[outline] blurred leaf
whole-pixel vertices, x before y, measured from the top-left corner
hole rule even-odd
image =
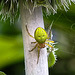
[[[51,52],[48,57],[48,67],[51,67],[55,64],[56,60],[55,53]]]
[[[31,14],[32,12],[33,14],[34,8],[41,6],[45,7],[48,14],[47,15],[51,14],[52,12],[53,14],[57,13],[57,10],[58,8],[62,10],[65,9],[63,10],[68,11],[69,7],[73,1],[74,4],[75,2],[75,0],[23,0],[23,3],[25,4],[23,4],[25,8],[27,8]],[[19,8],[20,3],[19,0],[0,0],[0,15],[3,17],[1,19],[5,20],[4,21],[9,18],[10,18],[10,22],[13,22],[14,24],[15,18],[18,19],[19,19],[20,16],[19,13],[20,6]]]
[[[52,21],[54,20],[53,27],[52,25],[53,39],[54,41],[58,42],[58,46],[59,50],[57,52],[57,56],[63,59],[72,59],[70,58],[75,57],[75,18],[74,20],[75,16],[75,12],[74,7],[75,9],[75,4],[73,4],[70,6],[70,10],[67,12],[66,12],[62,10],[63,11],[58,10],[58,13],[54,15],[50,15],[46,16],[44,12],[44,19],[46,31],[48,29]]]
[[[6,75],[4,72],[0,71],[0,75]]]
[[[23,60],[23,55],[24,57],[23,52],[23,46],[22,37],[20,36],[11,36],[13,37],[8,36],[4,36],[0,35],[0,68],[2,68],[6,66],[14,63],[19,61]]]

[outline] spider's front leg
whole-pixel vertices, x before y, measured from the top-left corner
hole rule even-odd
[[[34,44],[38,42],[36,42],[31,42],[31,44]]]
[[[39,60],[40,54],[40,47],[38,47],[38,54],[37,65]]]
[[[44,43],[48,46],[51,47],[51,51],[48,52],[51,52],[53,51],[53,46],[47,43]]]
[[[26,30],[29,36],[33,38],[34,38],[29,32],[26,24]]]
[[[36,44],[33,49],[28,52],[31,52],[39,45],[37,44]]]
[[[29,36],[33,38],[34,38],[29,32],[26,24],[26,30]],[[37,46],[37,44],[36,44],[34,48],[28,52],[32,52]],[[35,43],[37,42],[30,42],[32,43],[30,44]]]

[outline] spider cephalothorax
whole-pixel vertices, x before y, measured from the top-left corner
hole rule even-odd
[[[26,29],[29,35],[30,36],[36,40],[36,42],[30,42],[32,43],[36,43],[35,47],[31,50],[29,52],[33,51],[37,46],[38,50],[38,57],[37,64],[39,59],[40,53],[40,49],[45,47],[46,44],[48,46],[52,48],[54,47],[49,44],[45,42],[50,42],[54,43],[54,41],[50,41],[48,35],[44,29],[40,27],[37,28],[34,33],[34,37],[30,34],[27,28],[27,27],[26,25]]]

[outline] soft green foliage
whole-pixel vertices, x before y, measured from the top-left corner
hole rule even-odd
[[[22,61],[24,56],[22,55],[24,55],[23,52],[23,46],[22,37],[20,36],[4,36],[0,35],[0,69],[8,65],[12,64],[16,62]]]
[[[57,57],[56,52],[58,49],[56,46],[57,42],[51,43],[52,42],[47,42],[48,44],[52,46],[52,48],[48,46],[46,46],[48,59],[48,67],[50,67],[54,66],[54,63],[55,65],[57,58],[56,60]],[[52,21],[52,22],[48,28],[47,31],[48,35],[50,40],[52,40],[53,36],[52,31],[52,29],[51,29],[54,21]]]
[[[48,37],[47,33],[46,32],[43,28],[39,27],[38,27],[35,32],[34,35],[35,38],[38,43],[44,43]]]
[[[57,45],[59,49],[60,50],[56,51],[57,58],[57,62],[55,64],[51,69],[50,67],[50,74],[53,75],[75,75],[75,4],[72,3],[71,7],[70,5],[70,10],[66,13],[65,11],[61,11],[59,10],[57,14],[48,16],[47,17],[45,13],[44,18],[44,20],[46,29],[48,29],[49,26],[53,20],[54,20],[52,28],[54,37],[53,36],[53,40],[57,41],[59,43]]]
[[[23,3],[25,4],[23,4],[25,8],[27,8],[29,10],[30,14],[33,13],[33,12],[36,6],[37,7],[42,6],[46,8],[47,14],[47,15],[53,13],[53,14],[57,13],[57,9],[60,8],[62,11],[64,8],[66,12],[68,8],[69,10],[69,5],[71,5],[71,2],[75,3],[75,0],[23,0],[24,2]],[[20,18],[19,11],[19,1],[21,0],[1,0],[0,3],[0,15],[3,17],[1,19],[5,20],[4,21],[9,18],[10,18],[10,21],[13,22],[14,22],[15,18],[19,19]],[[62,8],[62,6],[63,6],[63,7]]]
[[[14,20],[18,17],[19,17],[18,13],[19,15],[19,4],[17,0],[1,0],[0,3],[0,15],[2,16],[1,20],[5,20],[4,21],[9,18],[10,18],[10,22],[14,22]]]
[[[69,5],[71,5],[71,1],[75,3],[75,0],[23,0],[24,2],[25,7],[30,11],[30,13],[33,12],[35,7],[42,6],[45,7],[48,14],[53,13],[53,14],[57,13],[57,10],[58,8],[63,9],[63,7],[64,7],[65,11],[67,11],[67,9],[69,9]],[[62,7],[62,6],[64,6]]]
[[[52,43],[48,42],[49,44],[53,46],[53,48],[47,47],[46,46],[47,50],[47,52],[48,56],[47,54],[48,58],[48,67],[53,67],[56,62],[57,58],[56,51],[57,53],[58,49],[56,46],[57,43]]]
[[[0,75],[6,75],[4,72],[0,71]]]
[[[53,35],[54,35],[53,40],[57,41],[59,43],[57,44],[59,49],[58,51],[56,51],[56,54],[57,54],[57,61],[56,64],[52,68],[50,68],[50,73],[51,73],[51,75],[75,75],[75,4],[72,3],[72,5],[70,6],[70,10],[67,13],[65,11],[61,11],[59,10],[57,14],[54,15],[46,16],[46,14],[44,16],[45,27],[47,31],[47,28],[49,28],[49,26],[54,19],[53,26],[52,25]],[[20,62],[21,59],[21,57],[18,57],[18,55],[17,56],[15,56],[16,54],[21,54],[21,50],[23,51],[22,47],[19,46],[21,45],[22,42],[22,38],[17,36],[17,37],[15,36],[15,37],[11,36],[12,34],[10,33],[11,35],[7,37],[7,36],[1,36],[2,39],[0,40],[0,43],[2,43],[2,45],[0,46],[2,48],[2,50],[0,49],[1,52],[0,52],[0,58],[3,58],[3,60],[1,59],[0,63],[1,62],[1,64],[0,65],[2,65],[1,68],[7,66],[8,68],[10,65],[13,65],[14,66],[13,63],[15,63],[15,62]],[[16,69],[16,67],[17,65],[16,64],[14,69],[12,68],[11,71],[10,71],[11,73],[10,74],[5,72],[8,75],[8,74],[11,75],[12,72],[14,72],[15,71],[14,75],[19,75],[20,74],[20,75],[25,75],[23,74],[22,73],[20,74],[20,71],[22,70],[22,67],[19,67],[20,65],[17,67],[18,69]],[[2,30],[4,31],[4,30],[7,30],[5,28],[10,28],[10,30],[8,29],[9,31],[8,32],[11,32],[12,31],[11,29],[14,29],[14,28],[10,28],[11,26],[13,26],[12,24],[11,26],[9,25],[10,27],[7,26],[8,24],[4,26],[5,27],[4,30],[2,29],[2,27],[4,24],[2,25],[2,24],[0,24],[1,27],[0,28],[0,32]],[[5,53],[6,50],[10,49],[10,52],[8,53],[8,51],[7,51],[7,54],[11,54],[10,57],[12,61],[9,60],[6,60],[7,56]],[[13,43],[13,50],[15,51],[12,53],[12,50],[11,51],[12,47],[10,47],[10,44]],[[20,45],[19,45],[19,43],[18,44],[16,43],[16,40],[18,42],[20,41]],[[18,45],[18,47],[17,46],[15,46],[15,43],[16,43],[16,45]],[[16,51],[19,51],[19,53],[16,52]],[[8,39],[10,37],[10,40]],[[23,56],[22,56],[22,59],[23,59]],[[5,62],[8,61],[8,63]],[[24,68],[23,68],[23,71],[24,71]],[[9,72],[9,69],[8,69],[8,72]],[[16,57],[15,59],[13,58]],[[16,25],[14,27],[16,27]],[[5,31],[6,33],[7,31]],[[7,41],[5,41],[7,39]],[[2,41],[4,42],[2,43]],[[17,57],[19,58],[17,59]],[[17,70],[20,69],[20,70]],[[19,74],[16,74],[19,73]],[[2,39],[4,39],[2,40]],[[13,41],[11,42],[11,41]],[[15,41],[15,43],[14,42]],[[6,47],[4,48],[4,47]],[[16,49],[18,49],[16,50]],[[59,65],[61,65],[59,66]],[[2,25],[2,26],[1,25]],[[17,26],[18,27],[18,26]],[[13,33],[14,34],[14,33]],[[13,38],[12,37],[13,37]],[[21,40],[20,39],[21,39]],[[6,43],[5,42],[6,42]],[[4,43],[5,43],[5,44]],[[3,45],[3,46],[2,45]],[[2,46],[2,47],[1,46]],[[17,47],[17,48],[16,47]],[[4,50],[3,49],[4,49]],[[21,50],[20,50],[21,49]],[[12,54],[11,53],[12,53]],[[15,54],[14,53],[15,53]],[[22,53],[23,54],[23,53]],[[14,54],[14,55],[13,54]],[[6,55],[6,56],[5,55]],[[13,55],[13,56],[12,55]],[[20,55],[21,56],[21,55]],[[4,58],[3,57],[4,57]],[[18,60],[18,61],[17,61]],[[2,63],[3,63],[3,64]],[[60,71],[59,71],[60,70]]]
[[[52,52],[51,51],[48,57],[48,67],[51,67],[55,64],[56,60],[55,54]]]
[[[72,3],[72,6],[70,6],[70,10],[66,13],[65,11],[61,11],[59,10],[57,14],[48,16],[46,18],[46,14],[44,14],[44,16],[45,28],[47,29],[52,21],[54,20],[54,21],[52,29],[54,29],[53,33],[55,38],[54,37],[55,41],[59,42],[58,43],[58,45],[57,43],[59,50],[57,52],[58,59],[60,56],[60,58],[65,59],[69,59],[74,56],[72,55],[75,55],[75,46],[74,48],[75,44],[75,39],[74,41],[75,35],[75,19],[74,21],[75,15],[75,9],[74,11],[75,7],[75,4]]]

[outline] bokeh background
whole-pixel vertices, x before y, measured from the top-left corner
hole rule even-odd
[[[49,68],[49,75],[75,75],[75,4],[73,4],[69,7],[71,8],[66,12],[63,10],[59,10],[58,8],[58,13],[54,15],[52,13],[50,16],[45,13],[43,14],[45,27],[47,30],[52,21],[54,21],[53,24],[52,28],[53,36],[53,40],[59,43],[56,46],[58,49],[57,53],[56,51],[57,59],[56,63],[53,67]],[[19,21],[15,21],[15,24],[12,23],[11,24],[9,19],[8,19],[5,21],[0,20],[0,71],[2,71],[6,73],[8,75],[24,75],[25,70],[24,65],[24,57],[23,42],[21,28],[21,23],[19,19]]]

